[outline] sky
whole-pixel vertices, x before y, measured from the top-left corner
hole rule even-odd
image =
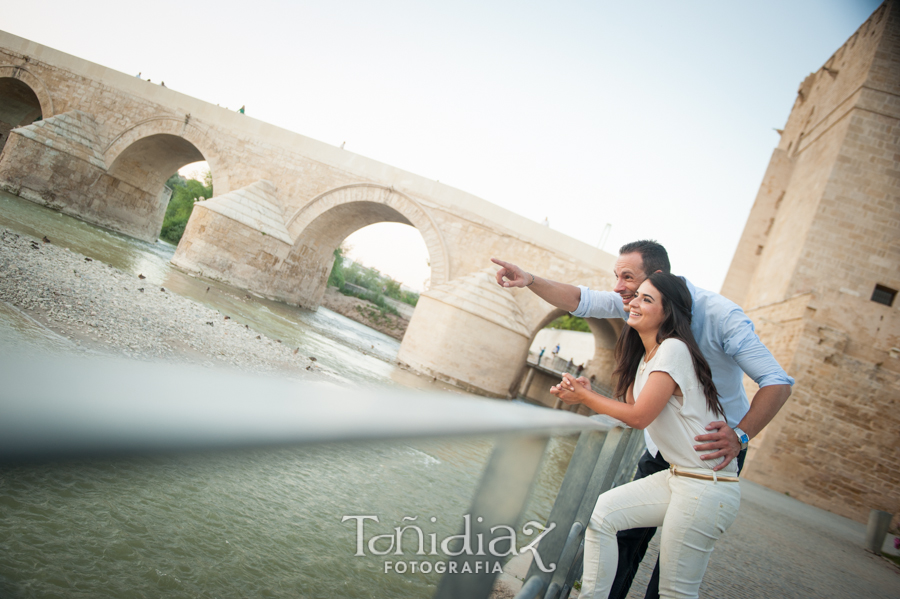
[[[591,2],[467,1],[223,1],[161,0],[132,9],[120,0],[34,1],[4,5],[0,29],[123,72],[165,82],[170,88],[234,110],[245,104],[248,115],[304,135],[456,187],[536,221],[596,247],[607,222],[612,227],[603,248],[611,253],[628,241],[652,237],[668,248],[674,272],[707,289],[720,289],[769,160],[803,79],[823,65],[881,3],[876,0],[814,0]],[[387,223],[363,229],[348,238],[351,256],[420,290],[429,273],[424,242],[413,228]]]

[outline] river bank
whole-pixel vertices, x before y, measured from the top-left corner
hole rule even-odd
[[[381,312],[377,305],[365,300],[343,294],[334,287],[328,287],[322,301],[322,305],[329,309],[350,319],[365,325],[400,341],[402,340],[410,321],[400,316]]]
[[[226,365],[252,372],[279,372],[300,378],[320,378],[327,374],[313,357],[299,351],[233,320],[230,316],[205,307],[164,288],[63,247],[58,247],[48,238],[39,239],[3,228],[0,232],[0,300],[70,342],[75,352],[88,351],[111,355],[205,365]]]

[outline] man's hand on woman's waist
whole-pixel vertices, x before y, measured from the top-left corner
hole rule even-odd
[[[696,436],[695,440],[703,444],[693,446],[697,452],[710,452],[699,456],[704,460],[723,458],[722,462],[711,469],[718,471],[726,467],[731,461],[737,457],[742,448],[741,443],[736,433],[723,421],[715,421],[706,426],[706,430],[715,432]]]

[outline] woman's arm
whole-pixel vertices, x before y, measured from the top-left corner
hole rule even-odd
[[[633,394],[634,385],[633,383],[627,388],[626,395],[625,399],[627,404],[634,405],[635,403],[635,398]]]
[[[643,429],[659,415],[676,388],[676,383],[668,373],[654,370],[649,376],[638,398],[633,398],[633,389],[629,389],[627,398],[631,403],[623,403],[600,395],[576,381],[570,374],[565,373],[560,384],[551,388],[550,392],[568,404],[583,404],[598,413],[611,416],[634,428]]]

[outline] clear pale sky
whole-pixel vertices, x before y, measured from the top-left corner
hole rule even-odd
[[[462,189],[539,222],[548,216],[551,227],[595,246],[606,223],[613,225],[604,249],[614,253],[621,244],[638,238],[656,238],[668,248],[674,271],[713,291],[720,288],[768,162],[804,77],[817,70],[881,4],[878,0],[816,0],[736,2],[532,2],[294,1],[258,0],[251,2],[168,0],[136,4],[104,0],[61,1],[35,0],[5,4],[0,29],[156,83],[231,109],[245,105],[250,116],[351,151]],[[351,235],[352,255],[418,289],[428,274],[424,244],[415,229],[385,224]]]

